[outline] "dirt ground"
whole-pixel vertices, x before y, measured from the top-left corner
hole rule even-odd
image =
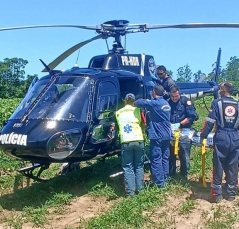
[[[212,202],[210,191],[210,183],[207,188],[203,189],[200,181],[189,180],[189,184],[192,185],[191,193],[169,196],[168,195],[166,202],[160,207],[153,209],[150,213],[150,218],[152,222],[156,222],[154,228],[161,228],[160,224],[166,226],[165,228],[188,229],[205,228],[205,223],[211,220],[215,220],[215,216],[214,213],[217,208],[227,212],[233,211],[234,212],[239,210],[239,201],[238,197],[232,202],[225,200],[218,204]],[[74,199],[71,203],[64,208],[63,214],[58,214],[54,212],[50,213],[49,222],[43,227],[46,229],[54,229],[79,228],[80,223],[83,222],[88,219],[105,213],[116,201],[109,201],[104,197],[95,197],[84,195]],[[186,214],[180,214],[179,207],[187,200],[194,200],[195,207]],[[9,217],[12,213],[0,208],[0,222]],[[22,229],[27,229],[36,228],[32,224],[28,223],[23,225]],[[5,224],[0,224],[0,229],[5,229],[7,228]],[[239,228],[239,224],[234,224],[233,228]],[[145,228],[152,228],[152,225],[145,225]],[[149,180],[149,176],[145,176],[145,180]],[[148,214],[146,211],[142,214]]]
[[[103,197],[102,197],[80,196],[82,197],[76,198],[69,205],[64,208],[64,214],[60,214],[60,215],[53,212],[52,213],[49,220],[48,224],[43,227],[46,229],[63,229],[68,227],[73,228],[79,226],[79,224],[82,220],[90,218],[95,217],[98,215],[102,214],[107,211],[110,207],[112,203],[112,202],[107,201],[107,199]],[[9,212],[5,210],[4,209],[1,213],[0,217],[0,221],[10,216],[11,212]],[[28,223],[23,225],[22,229],[29,229],[36,228],[30,223]],[[5,229],[7,228],[5,224],[0,224],[0,229]]]

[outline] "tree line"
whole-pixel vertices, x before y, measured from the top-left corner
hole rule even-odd
[[[31,83],[31,82],[36,75],[26,75],[25,71],[25,67],[28,63],[28,61],[21,58],[6,58],[2,61],[0,61],[0,98],[6,99],[13,98],[23,98],[25,95]]]
[[[176,72],[177,80],[175,81],[185,82],[189,82],[187,81],[194,82],[198,82],[202,79],[205,81],[214,81],[216,64],[215,62],[212,66],[212,70],[208,75],[199,70],[195,73],[192,72],[189,65],[187,64],[184,66],[177,69],[177,74]],[[238,89],[239,85],[239,59],[235,56],[230,58],[230,59],[227,63],[225,68],[219,67],[219,74],[218,79],[219,83],[223,81],[228,81],[234,83],[234,84]]]
[[[21,58],[6,58],[2,61],[0,61],[0,98],[23,98],[26,93],[31,82],[36,75],[26,75],[25,68],[28,63],[28,61]],[[199,70],[195,73],[193,73],[188,64],[178,68],[176,73],[177,81],[184,82],[198,82],[202,80],[210,81],[214,81],[214,74],[216,66],[216,62],[212,66],[212,70],[208,75]],[[222,68],[220,65],[219,72],[219,76],[218,78],[219,82],[225,81],[229,81],[233,83],[238,89],[239,85],[239,59],[235,56],[230,58],[226,65],[226,68]],[[169,75],[173,75],[173,71],[169,71]]]

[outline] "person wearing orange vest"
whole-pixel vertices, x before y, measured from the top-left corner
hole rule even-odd
[[[120,138],[121,148],[122,165],[124,173],[125,187],[126,191],[130,196],[134,195],[136,191],[141,191],[144,187],[144,138],[142,128],[142,122],[145,122],[144,116],[139,108],[134,107],[135,95],[130,93],[125,96],[125,107],[124,107],[116,112],[116,118],[118,126]]]

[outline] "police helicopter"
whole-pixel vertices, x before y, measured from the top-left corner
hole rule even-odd
[[[152,87],[155,83],[156,73],[156,64],[152,55],[140,54],[128,54],[121,44],[121,37],[131,33],[144,32],[154,29],[179,28],[239,28],[239,24],[189,24],[165,25],[131,24],[126,20],[112,20],[99,25],[91,26],[69,25],[44,25],[0,28],[1,31],[47,27],[70,27],[96,31],[98,35],[88,40],[79,43],[66,51],[49,64],[42,62],[48,74],[40,79],[35,78],[31,84],[26,95],[9,119],[3,124],[0,137],[0,147],[7,155],[33,163],[32,165],[18,170],[24,175],[40,181],[40,175],[52,163],[67,163],[69,168],[82,161],[87,161],[91,159],[102,159],[120,153],[120,148],[117,131],[115,127],[115,112],[123,106],[123,100],[127,93],[133,93],[138,98],[150,99]],[[106,39],[114,38],[113,47],[107,54],[95,56],[89,61],[88,68],[80,68],[76,66],[66,71],[55,70],[56,66],[74,52],[85,45],[98,39]],[[182,93],[188,95],[192,100],[208,94],[215,94],[218,89],[216,82],[203,82],[199,83],[177,83]],[[33,175],[33,170],[40,167],[38,175]]]

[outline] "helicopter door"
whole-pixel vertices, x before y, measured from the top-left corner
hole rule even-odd
[[[95,109],[95,117],[98,123],[98,124],[93,127],[92,136],[92,142],[93,144],[97,144],[105,142],[112,142],[112,141],[115,137],[115,113],[117,109],[118,105],[118,95],[119,87],[118,82],[114,77],[112,81],[108,81],[100,82],[98,85],[97,101]]]
[[[145,98],[146,96],[144,88],[143,82],[141,81],[136,77],[121,77],[120,79],[119,77],[120,90],[119,107],[119,109],[123,107],[124,105],[124,101],[125,97],[128,93],[132,93],[135,95],[136,99],[136,100],[140,98]]]

